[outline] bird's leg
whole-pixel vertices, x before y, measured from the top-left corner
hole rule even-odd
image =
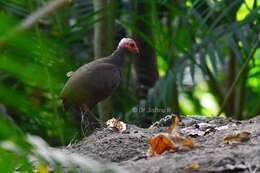
[[[83,104],[83,108],[85,112],[85,114],[90,115],[88,117],[90,121],[91,122],[89,122],[91,126],[96,127],[101,125],[103,123],[101,122],[100,121],[97,117],[97,116],[94,115],[96,114],[93,114],[87,105]]]
[[[84,106],[82,106],[85,112],[90,112],[90,110],[88,106],[84,104],[82,105]]]
[[[85,127],[85,114],[84,110],[80,107],[81,119],[81,130],[84,137],[86,137],[85,130],[87,128],[83,128]]]

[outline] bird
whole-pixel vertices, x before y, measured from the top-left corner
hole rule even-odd
[[[103,100],[112,95],[113,91],[119,86],[122,76],[122,71],[124,64],[127,52],[139,53],[139,49],[134,39],[130,38],[122,38],[119,43],[115,51],[110,55],[106,57],[96,59],[80,67],[75,71],[68,72],[67,75],[69,77],[62,90],[60,96],[65,110],[68,110],[72,107],[80,110],[82,117],[86,114],[93,117],[91,121],[95,121],[91,112],[92,108],[99,102]]]

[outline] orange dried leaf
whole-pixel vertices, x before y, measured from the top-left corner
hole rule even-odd
[[[170,127],[169,126],[166,130],[167,133],[172,133],[174,129],[178,126],[179,122],[181,122],[181,117],[178,115],[176,115]]]
[[[169,137],[170,136],[166,133],[160,133],[156,135],[149,139],[149,142],[150,146],[148,150],[148,155],[151,156],[161,154],[165,151],[167,151],[173,149],[174,149],[174,145]]]
[[[196,147],[194,143],[193,142],[192,138],[188,137],[186,137],[183,135],[177,132],[175,133],[171,136],[171,139],[176,146],[184,146],[189,148],[193,148]]]
[[[152,156],[160,154],[161,154],[165,151],[178,149],[176,148],[181,147],[185,147],[192,148],[196,147],[193,141],[190,137],[186,137],[175,130],[181,120],[181,118],[180,116],[176,116],[171,126],[167,129],[167,133],[160,133],[156,135],[149,139],[149,142],[150,146],[147,152],[148,157],[149,156]]]
[[[194,148],[195,146],[192,139],[190,137],[186,138],[183,142],[183,146],[189,147],[190,148]]]
[[[245,132],[241,132],[237,134],[231,135],[226,136],[224,139],[224,143],[228,143],[226,144],[237,142],[243,142],[249,139],[249,138],[251,134],[250,132],[244,131]]]

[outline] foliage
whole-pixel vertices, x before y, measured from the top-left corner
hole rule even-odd
[[[224,1],[213,1],[209,2],[196,0],[195,2],[189,1],[175,2],[173,6],[171,1],[154,1],[150,2],[154,8],[150,15],[154,16],[152,21],[146,20],[145,16],[137,16],[131,12],[132,18],[140,18],[149,24],[153,30],[155,38],[155,43],[140,30],[139,30],[128,21],[121,21],[127,28],[139,34],[152,46],[157,50],[161,78],[150,92],[148,103],[157,106],[170,106],[173,95],[173,82],[177,80],[180,96],[179,100],[181,108],[183,114],[217,114],[220,109],[209,110],[203,106],[204,99],[203,95],[210,94],[207,101],[219,107],[223,102],[227,90],[234,81],[235,76],[231,76],[230,70],[236,75],[252,52],[252,59],[246,69],[259,68],[255,63],[259,58],[257,53],[259,45],[259,4],[255,1],[245,1],[236,0],[231,3]],[[235,103],[235,110],[228,112],[229,101],[225,110],[228,116],[235,116],[235,114],[240,114],[245,118],[250,115],[255,115],[260,112],[251,112],[252,109],[249,108],[250,102],[242,102],[253,93],[257,96],[249,100],[259,100],[259,93],[253,92],[247,82],[249,78],[247,70],[244,75],[239,77],[243,79],[239,84],[234,92],[237,93],[236,97],[239,103]],[[235,59],[231,68],[229,64],[231,58]],[[185,105],[181,103],[183,102],[188,99],[189,103]],[[196,107],[196,110],[184,108],[187,107]],[[164,9],[160,17],[160,9]],[[202,94],[198,87],[203,89]],[[200,95],[196,95],[195,92],[200,92]],[[245,4],[247,7],[246,11],[244,8]],[[258,80],[256,76],[254,80]],[[238,115],[237,118],[242,118]],[[239,95],[238,93],[244,93]]]
[[[9,120],[5,118],[1,117],[0,135],[1,139],[0,146],[0,152],[1,156],[0,161],[0,169],[2,173],[8,172],[12,172],[16,171],[21,172],[52,172],[50,171],[59,172],[64,172],[61,170],[66,170],[69,172],[77,172],[84,171],[96,173],[109,172],[128,172],[112,164],[108,164],[100,163],[92,159],[87,157],[83,157],[77,154],[73,153],[67,153],[60,149],[51,148],[42,138],[36,136],[28,135],[24,134],[18,127],[15,127],[14,123]]]

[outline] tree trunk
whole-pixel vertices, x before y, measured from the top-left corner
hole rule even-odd
[[[115,27],[115,19],[114,15],[115,11],[115,0],[93,0],[94,9],[95,11],[99,11],[101,12],[97,13],[96,18],[99,21],[95,23],[94,28],[94,53],[96,58],[107,56],[112,53],[113,49],[114,49]],[[110,97],[103,101],[98,104],[98,111],[101,121],[105,121],[109,119],[112,115],[113,109],[111,98]]]
[[[170,102],[171,111],[175,114],[179,114],[180,113],[179,104],[179,96],[178,91],[177,78],[176,76],[174,82],[173,80],[172,92],[172,96]],[[173,29],[172,25],[173,17],[171,12],[168,8],[167,13],[166,19],[166,23],[168,30],[168,34],[170,39],[168,39],[168,50],[174,49],[173,48],[172,40],[173,36]],[[170,62],[170,67],[174,66],[176,58],[176,54],[175,53],[171,53],[170,58],[169,57],[171,64]],[[173,1],[170,3],[174,3],[174,1]],[[177,4],[176,2],[175,4]]]
[[[235,79],[236,71],[236,62],[235,55],[232,49],[230,49],[230,51],[228,63],[228,68],[227,73],[228,71],[227,78],[227,88],[230,88],[233,83]],[[235,104],[236,94],[235,96],[236,91],[237,90],[233,91],[228,101],[227,106],[227,110],[226,108],[227,114],[227,116],[230,117],[234,117],[235,111]]]
[[[238,104],[237,106],[235,116],[236,114],[236,119],[242,120],[246,118],[247,117],[244,117],[243,111],[245,106],[246,92],[247,88],[246,87],[247,77],[248,69],[246,69],[246,71],[243,76],[241,80],[241,84],[238,90],[239,90],[238,97]]]
[[[137,58],[134,65],[137,82],[137,96],[140,98],[146,98],[148,90],[152,87],[153,87],[158,78],[158,73],[156,57],[155,51],[152,46],[147,43],[143,38],[143,37],[135,33],[134,38],[137,43],[140,50],[140,53]],[[147,37],[152,39],[153,37],[153,33],[151,27],[144,21],[147,21],[151,20],[150,11],[151,13],[151,2],[149,1],[135,1],[134,8],[136,12],[137,16],[141,16],[148,20],[143,20],[139,18],[136,19],[135,24],[138,30],[143,32]]]
[[[228,71],[227,78],[227,88],[229,89],[232,85],[235,80],[236,76],[236,69],[237,65],[236,60],[236,56],[234,50],[230,47],[229,51],[228,68],[227,73]],[[228,100],[226,108],[226,112],[228,117],[230,117],[237,118],[236,112],[237,114],[237,108],[236,104],[237,98],[236,94],[238,90],[236,87],[232,92],[229,99]],[[236,20],[236,15],[241,3],[243,3],[243,1],[241,1],[235,5],[228,13],[227,15],[229,20],[231,21],[230,24],[232,24],[232,22]],[[230,1],[227,1],[226,4],[227,8],[228,7],[234,2]],[[237,41],[237,40],[235,37],[235,35],[233,35],[234,40]]]

